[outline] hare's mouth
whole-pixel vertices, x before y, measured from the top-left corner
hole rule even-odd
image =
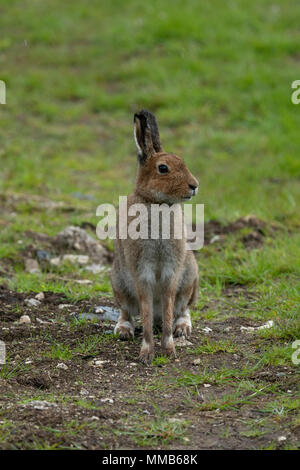
[[[192,197],[192,195],[188,195],[188,196],[183,197],[183,200],[190,200]]]

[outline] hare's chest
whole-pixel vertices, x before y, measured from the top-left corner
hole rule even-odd
[[[176,256],[176,248],[171,240],[147,240],[147,243],[144,244],[142,252],[138,262],[138,276],[140,280],[154,286],[167,282],[174,276],[178,262]]]

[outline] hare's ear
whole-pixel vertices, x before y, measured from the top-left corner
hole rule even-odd
[[[138,151],[138,155],[139,161],[142,165],[146,160],[146,159],[155,153],[162,151],[162,147],[160,142],[160,138],[157,124],[155,116],[150,112],[146,110],[142,110],[134,115],[134,136]]]

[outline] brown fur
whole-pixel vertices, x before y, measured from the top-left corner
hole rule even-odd
[[[121,338],[126,339],[133,335],[133,317],[140,312],[143,326],[143,340],[140,357],[143,362],[148,363],[152,360],[154,354],[153,327],[153,319],[158,322],[162,316],[162,349],[165,354],[175,355],[172,331],[178,336],[190,334],[191,326],[188,308],[197,298],[198,286],[198,267],[192,252],[186,250],[185,238],[174,239],[174,225],[182,221],[183,214],[180,210],[174,217],[174,224],[170,239],[166,240],[161,237],[157,240],[149,239],[117,239],[115,243],[115,257],[112,273],[112,284],[116,300],[122,311],[116,328]],[[198,183],[189,171],[180,157],[162,150],[155,116],[148,111],[142,111],[135,115],[135,135],[138,148],[139,166],[134,193],[128,197],[128,208],[134,203],[143,203],[148,209],[147,222],[151,222],[150,205],[164,203],[169,205],[181,203],[195,194]],[[158,170],[159,165],[167,165],[169,172],[161,174]],[[129,224],[133,217],[128,217]]]

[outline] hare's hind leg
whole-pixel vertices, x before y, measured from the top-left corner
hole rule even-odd
[[[190,336],[192,330],[192,326],[190,314],[188,307],[179,317],[175,318],[174,327],[174,336],[177,337],[183,336],[186,337]]]
[[[182,336],[187,337],[191,335],[192,327],[189,306],[193,304],[197,297],[198,287],[198,278],[196,278],[191,286],[183,286],[177,294],[174,309],[174,315],[175,319],[173,328],[175,337],[179,337]]]

